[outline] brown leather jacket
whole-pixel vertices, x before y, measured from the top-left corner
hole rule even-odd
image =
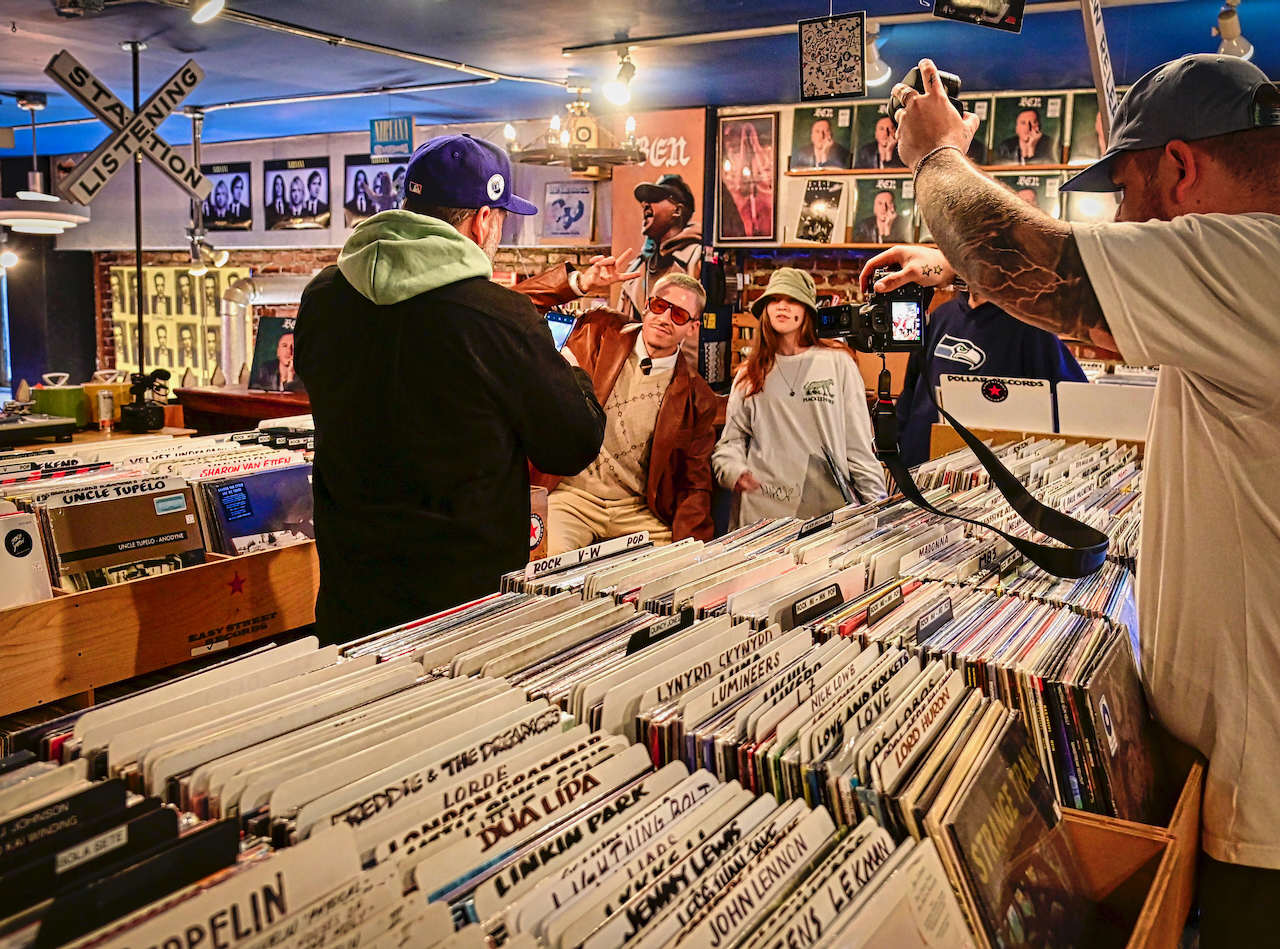
[[[578,295],[571,288],[568,281],[570,267],[566,263],[553,267],[545,272],[529,277],[513,286],[513,290],[528,297],[538,311],[544,313],[554,307],[577,299]]]
[[[655,425],[647,485],[647,505],[656,517],[672,528],[673,540],[691,538],[710,540],[715,529],[711,515],[711,494],[714,481],[709,460],[715,441],[716,397],[704,380],[689,368],[683,355],[676,362],[673,375],[661,403]],[[629,322],[613,310],[597,309],[579,318],[566,343],[581,367],[591,376],[598,401],[604,406],[635,342],[634,334],[621,332]],[[531,482],[553,491],[562,479],[531,469]]]

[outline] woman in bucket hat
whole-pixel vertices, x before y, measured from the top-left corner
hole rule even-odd
[[[738,492],[739,502],[734,526],[751,523],[762,517],[796,516],[806,518],[821,515],[847,503],[846,493],[866,503],[885,496],[883,470],[874,455],[872,432],[863,382],[851,350],[843,344],[818,338],[815,331],[816,287],[810,274],[793,268],[780,268],[772,274],[765,293],[751,308],[761,323],[756,345],[734,381],[723,434],[713,454],[712,463],[719,483]]]

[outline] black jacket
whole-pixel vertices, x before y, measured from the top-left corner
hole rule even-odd
[[[543,471],[571,476],[586,467],[600,451],[605,422],[589,376],[557,354],[547,325],[526,297],[482,278],[466,279],[393,305],[377,306],[358,292],[333,265],[316,276],[304,292],[296,323],[296,365],[309,393],[316,429],[314,520],[321,572],[316,629],[323,642],[342,642],[497,591],[499,576],[528,562],[530,524],[528,459]]]

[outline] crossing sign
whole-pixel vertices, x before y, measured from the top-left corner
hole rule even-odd
[[[158,126],[174,112],[204,78],[204,72],[190,59],[142,105],[136,115],[69,52],[64,50],[55,56],[45,69],[45,73],[104,122],[114,132],[59,185],[59,190],[66,199],[87,205],[101,188],[136,152],[141,152],[195,199],[204,200],[212,189],[211,184],[191,162],[156,133]]]

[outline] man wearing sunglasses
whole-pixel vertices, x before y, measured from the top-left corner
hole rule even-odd
[[[532,481],[549,489],[548,543],[550,555],[646,529],[655,543],[664,544],[690,537],[709,541],[713,532],[710,503],[713,480],[709,460],[715,442],[716,399],[706,382],[689,367],[679,347],[698,330],[706,295],[699,282],[684,273],[671,273],[656,281],[638,324],[607,308],[582,315],[565,343],[564,357],[590,374],[598,401],[605,407],[606,427],[602,449],[594,462],[575,477],[559,478],[534,471]]]

